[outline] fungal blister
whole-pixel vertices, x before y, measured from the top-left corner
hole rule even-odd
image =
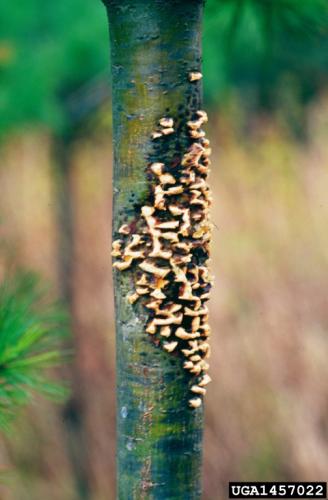
[[[203,401],[199,398],[193,398],[189,400],[189,403],[190,407],[195,408],[197,408],[201,406],[202,402]]]
[[[201,79],[202,79],[203,76],[201,72],[190,72],[189,75],[189,81],[192,82],[197,81]]]
[[[135,291],[128,295],[127,300],[132,305],[140,300],[150,315],[144,330],[166,351],[173,354],[178,353],[184,358],[183,368],[191,374],[190,389],[192,396],[189,400],[189,407],[194,408],[200,407],[206,391],[205,386],[212,380],[207,373],[209,366],[206,360],[210,356],[208,314],[207,302],[212,281],[208,268],[209,254],[209,244],[212,228],[209,218],[211,199],[207,178],[209,170],[209,156],[211,152],[208,141],[201,127],[208,119],[205,111],[199,110],[186,124],[186,129],[190,139],[190,146],[180,160],[180,167],[172,173],[162,161],[156,161],[149,166],[149,173],[152,179],[150,187],[152,191],[148,201],[141,208],[137,232],[131,233],[129,224],[123,224],[119,230],[120,238],[114,241],[112,254],[116,259],[113,265],[119,272],[131,268],[135,279]],[[164,117],[158,121],[157,129],[151,134],[151,139],[159,139],[174,132],[174,118]],[[197,81],[202,77],[201,73],[194,72],[189,75],[190,81]]]
[[[154,131],[153,133],[152,131],[151,138],[154,140],[159,138],[162,137],[162,133],[157,131]]]
[[[164,117],[159,120],[159,128],[151,133],[151,138],[154,140],[158,139],[164,135],[165,136],[172,134],[175,130],[174,129],[174,122],[173,118],[169,117]]]

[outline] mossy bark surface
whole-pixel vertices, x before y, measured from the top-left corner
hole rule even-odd
[[[201,107],[201,81],[190,83],[188,76],[190,72],[201,70],[201,27],[203,0],[127,0],[123,1],[107,0],[111,42],[114,160],[114,198],[113,239],[119,239],[118,228],[125,223],[138,225],[141,207],[148,202],[150,187],[147,171],[152,162],[162,162],[168,165],[177,165],[190,144],[185,124]],[[183,361],[179,356],[163,351],[145,331],[147,312],[141,304],[129,304],[126,297],[134,288],[134,268],[122,272],[114,271],[117,350],[117,496],[120,500],[139,499],[199,499],[201,495],[201,476],[203,408],[192,409],[188,406],[190,375],[183,368]],[[175,133],[155,141],[151,139],[151,133],[156,129],[159,119],[165,116],[175,119]]]

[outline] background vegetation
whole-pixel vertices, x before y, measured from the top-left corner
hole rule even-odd
[[[328,283],[327,199],[328,181],[328,95],[327,91],[328,45],[327,1],[317,0],[208,0],[204,28],[204,83],[206,104],[211,116],[209,130],[214,149],[211,181],[214,197],[213,220],[215,224],[212,267],[217,279],[211,303],[213,331],[212,383],[207,398],[207,421],[205,441],[205,500],[225,498],[227,480],[324,480],[328,469],[327,389],[328,321],[326,292]],[[11,484],[2,486],[1,497],[7,500],[110,500],[114,485],[114,340],[110,259],[111,178],[111,139],[107,20],[101,2],[76,0],[51,2],[22,0],[19,6],[0,0],[0,123],[1,145],[0,172],[0,279],[3,284],[9,268],[30,267],[52,283],[52,293],[63,298],[71,312],[73,360],[59,375],[72,380],[72,393],[68,401],[59,407],[38,398],[19,416],[10,439],[3,437],[0,447],[0,466],[15,474]],[[20,293],[12,284],[18,306]]]
[[[64,317],[58,306],[51,304],[45,300],[45,291],[35,275],[20,272],[13,276],[8,276],[1,282],[0,290],[0,428],[3,433],[11,431],[11,424],[20,409],[28,404],[33,398],[35,392],[40,393],[54,400],[62,399],[66,392],[62,384],[54,382],[45,374],[45,370],[60,364],[64,354],[60,340],[66,332]]]

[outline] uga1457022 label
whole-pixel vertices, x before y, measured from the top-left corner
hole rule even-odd
[[[327,499],[327,482],[229,482],[229,498],[236,498],[240,499],[251,498],[264,498],[271,499],[275,498],[302,499]]]

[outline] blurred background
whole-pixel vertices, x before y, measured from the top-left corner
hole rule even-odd
[[[228,480],[327,480],[328,463],[328,338],[328,228],[328,13],[326,0],[208,0],[204,23],[204,80],[205,106],[211,116],[207,132],[213,144],[211,184],[215,200],[212,215],[215,226],[212,250],[212,268],[216,278],[211,304],[211,321],[213,326],[211,370],[213,381],[207,395],[204,470],[204,500],[225,499]],[[58,376],[72,381],[71,395],[63,405],[54,405],[41,397],[19,414],[10,435],[0,440],[0,468],[6,472],[0,491],[4,500],[114,500],[115,452],[114,331],[110,257],[111,185],[111,117],[107,20],[101,1],[79,0],[49,2],[30,0],[15,2],[0,1],[0,279],[17,268],[32,269],[51,285],[53,297],[60,297],[70,312],[74,360],[61,369]]]

